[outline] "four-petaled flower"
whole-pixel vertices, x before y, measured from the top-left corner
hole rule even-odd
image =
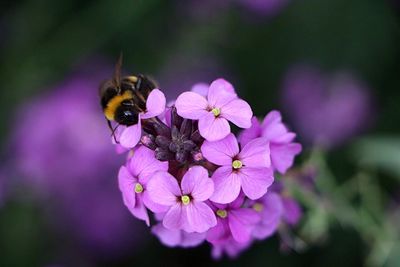
[[[250,241],[252,230],[255,226],[260,220],[260,217],[256,211],[250,208],[243,208],[242,205],[244,201],[244,197],[241,194],[236,200],[229,204],[218,204],[214,203],[212,207],[214,211],[217,216],[217,225],[209,230],[207,233],[207,240],[211,243],[216,244],[220,244],[232,238],[235,241],[239,243],[245,243]]]
[[[284,213],[284,209],[282,201],[280,195],[274,192],[268,192],[266,195],[256,201],[252,204],[252,208],[260,215],[261,219],[259,223],[253,228],[252,234],[255,238],[259,239],[263,239],[268,237],[272,235],[277,229]]]
[[[209,161],[217,165],[221,166],[216,170],[212,176],[215,188],[214,193],[209,200],[214,202],[223,204],[230,203],[238,197],[241,188],[246,196],[253,200],[261,197],[267,192],[268,188],[274,180],[270,159],[269,146],[268,140],[261,138],[254,139],[247,144],[239,152],[239,146],[234,134],[230,134],[220,141],[213,142],[205,141],[201,148],[204,157]]]
[[[142,134],[142,130],[141,121],[143,119],[147,119],[155,117],[163,113],[165,109],[166,103],[166,99],[164,94],[158,89],[153,89],[149,95],[146,102],[146,111],[138,114],[138,123],[134,125],[128,127],[124,127],[121,131],[120,135],[117,139],[119,140],[120,145],[126,148],[132,148],[136,146],[139,142],[141,138]]]
[[[262,137],[267,139],[270,143],[271,159],[273,167],[278,171],[283,174],[293,165],[294,157],[301,152],[302,146],[298,143],[294,143],[293,141],[297,135],[293,132],[289,132],[286,126],[282,122],[281,114],[277,111],[270,111],[264,119],[261,125],[256,117],[253,117],[251,128],[244,130],[241,134],[239,140],[242,146],[247,144],[247,143],[255,138]]]
[[[224,79],[217,79],[210,85],[207,96],[207,100],[204,96],[194,92],[184,92],[178,97],[175,104],[178,113],[181,117],[194,120],[199,120],[198,125],[200,134],[207,140],[214,141],[222,139],[230,133],[230,128],[229,121],[242,128],[249,128],[251,125],[252,111],[247,102],[238,98],[232,85]]]
[[[168,210],[163,219],[163,224],[167,229],[176,230],[182,229],[187,232],[196,232],[201,233],[216,225],[216,218],[211,208],[205,202],[213,194],[214,188],[213,182],[208,176],[208,171],[204,168],[200,166],[194,166],[189,169],[183,177],[180,186],[175,178],[167,172],[158,171],[149,182],[147,187],[150,197],[154,202],[168,207]]]
[[[136,149],[132,157],[128,162],[127,166],[122,166],[119,171],[118,177],[119,187],[122,193],[124,203],[135,217],[145,221],[150,226],[150,222],[146,207],[155,212],[160,212],[165,211],[166,208],[153,202],[149,197],[148,192],[146,189],[148,181],[154,173],[161,170],[166,171],[168,170],[168,162],[161,162],[156,159],[153,151],[143,146],[141,146]]]

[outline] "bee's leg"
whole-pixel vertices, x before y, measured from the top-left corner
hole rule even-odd
[[[107,122],[108,126],[112,133],[112,137],[114,138],[115,143],[119,144],[119,142],[116,138],[115,134],[115,130],[117,129],[119,125],[118,125],[114,128],[113,128],[110,120],[107,120]]]
[[[139,90],[140,92],[142,84],[142,79],[143,79],[142,75],[139,74],[137,77],[137,80],[135,85],[137,90]]]
[[[140,87],[138,83],[137,89],[147,98],[151,91],[157,87],[156,83],[144,75],[140,74],[138,76],[138,82],[140,81]]]

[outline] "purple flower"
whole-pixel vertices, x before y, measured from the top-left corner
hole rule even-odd
[[[256,201],[252,204],[252,208],[259,213],[261,217],[261,221],[254,227],[252,234],[255,238],[260,239],[264,239],[272,235],[277,229],[281,221],[282,217],[284,213],[284,208],[281,197],[280,195],[274,192],[268,192],[264,197]]]
[[[294,67],[287,75],[283,87],[283,103],[295,126],[298,130],[302,138],[309,143],[316,143],[327,148],[341,144],[359,132],[366,127],[368,122],[371,122],[371,100],[369,96],[368,89],[366,85],[348,73],[340,73],[328,75],[315,68],[306,66]]]
[[[271,192],[273,192],[279,195],[281,200],[282,210],[282,217],[283,221],[292,226],[296,225],[300,220],[302,216],[302,210],[300,205],[293,197],[289,195],[287,191],[285,191],[285,186],[283,182],[281,181],[276,181],[271,188]]]
[[[153,151],[143,146],[140,146],[134,151],[133,156],[129,159],[126,167],[122,166],[119,171],[118,177],[119,183],[119,187],[123,195],[123,199],[125,204],[133,215],[138,218],[145,221],[148,226],[150,225],[149,218],[146,207],[155,212],[160,212],[165,211],[165,207],[154,203],[149,197],[146,187],[149,180],[157,171],[168,171],[168,162],[161,162],[156,159]]]
[[[295,225],[298,223],[302,216],[302,211],[300,206],[298,202],[294,199],[288,196],[282,196],[283,211],[284,211],[283,215],[283,219],[290,225]]]
[[[4,176],[2,171],[0,171],[0,208],[2,207],[5,201],[6,196],[4,195],[6,195],[5,184],[5,176]]]
[[[146,102],[146,111],[138,115],[138,123],[134,125],[127,127],[123,127],[123,129],[120,133],[119,139],[120,145],[126,148],[132,148],[136,146],[140,140],[142,136],[142,132],[141,119],[147,119],[152,118],[162,114],[164,112],[166,104],[166,99],[164,94],[158,89],[153,89],[149,95]]]
[[[242,146],[255,138],[262,137],[267,139],[270,143],[271,159],[273,167],[281,173],[284,174],[293,164],[295,156],[301,152],[301,145],[293,142],[293,141],[297,134],[288,131],[286,127],[282,122],[281,114],[277,111],[270,111],[264,119],[262,124],[260,124],[257,118],[253,116],[251,128],[244,130],[241,134],[239,139]]]
[[[217,224],[207,232],[207,241],[213,244],[222,244],[231,239],[239,243],[248,243],[251,239],[252,231],[256,224],[260,221],[260,217],[257,212],[250,208],[243,208],[242,205],[244,201],[244,196],[239,196],[236,200],[229,204],[221,204],[213,203],[212,207],[214,211],[217,216]]]
[[[255,12],[265,16],[272,16],[277,14],[283,8],[288,4],[289,0],[238,0],[242,5]]]
[[[258,138],[253,140],[246,144],[240,152],[238,142],[233,134],[230,134],[220,141],[213,142],[205,141],[201,148],[202,153],[207,160],[217,165],[221,166],[216,170],[212,176],[215,187],[214,193],[210,199],[214,202],[225,204],[231,202],[236,199],[239,195],[241,187],[246,196],[253,200],[262,197],[267,191],[274,179],[271,167],[269,145],[268,140],[263,138]]]
[[[178,97],[175,104],[178,113],[181,117],[194,120],[200,120],[198,125],[201,136],[210,141],[214,141],[219,140],[227,136],[230,132],[230,128],[229,121],[242,128],[249,128],[251,124],[252,111],[249,105],[244,101],[238,98],[232,85],[228,82],[222,79],[216,79],[210,86],[208,92],[207,99],[201,95],[193,92],[184,92]]]
[[[194,166],[189,169],[183,177],[180,186],[175,178],[170,174],[166,172],[157,172],[154,176],[148,183],[147,189],[152,200],[157,204],[168,206],[168,210],[163,219],[163,224],[167,229],[174,230],[184,230],[187,232],[204,232],[216,224],[216,219],[214,214],[210,207],[204,202],[212,195],[214,188],[213,181],[209,179],[207,170],[199,166]]]
[[[18,115],[15,119],[16,123],[12,143],[13,152],[10,156],[13,170],[19,173],[10,175],[19,176],[28,189],[35,189],[35,196],[41,197],[40,202],[49,225],[54,226],[57,237],[68,242],[59,243],[58,250],[73,243],[73,250],[91,257],[107,259],[119,257],[133,252],[134,244],[143,238],[139,225],[132,221],[129,214],[121,203],[120,193],[113,178],[118,169],[122,157],[114,156],[114,148],[110,144],[110,131],[104,125],[104,117],[99,109],[98,96],[99,81],[107,75],[109,69],[95,62],[74,73],[59,84],[21,106]]]
[[[164,245],[171,247],[183,247],[185,248],[190,247],[194,247],[199,245],[205,241],[206,233],[195,233],[197,232],[188,233],[182,230],[171,230],[164,227],[162,223],[160,223],[152,227],[152,233],[156,235]]]
[[[212,244],[212,250],[211,254],[214,259],[221,259],[223,255],[223,254],[227,254],[230,258],[236,258],[243,251],[248,248],[251,244],[251,241],[242,243],[237,242],[232,238],[230,238],[225,241],[220,243]]]

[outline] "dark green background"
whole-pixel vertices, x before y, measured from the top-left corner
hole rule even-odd
[[[293,0],[278,16],[270,18],[255,15],[241,6],[233,4],[228,8],[215,11],[204,18],[193,16],[187,1],[148,0],[144,1],[126,0],[114,1],[38,0],[34,1],[1,1],[0,6],[0,111],[2,115],[0,136],[5,148],[10,137],[9,125],[13,122],[13,114],[24,101],[55,84],[82,63],[100,57],[113,64],[122,50],[124,57],[124,69],[131,71],[156,75],[164,71],[169,61],[177,57],[192,62],[204,58],[212,58],[227,70],[240,94],[251,104],[255,113],[261,116],[274,107],[286,112],[280,101],[279,90],[283,76],[290,66],[297,63],[312,63],[326,71],[349,70],[356,74],[368,84],[377,103],[376,124],[365,134],[380,135],[398,135],[400,126],[399,106],[400,94],[400,10],[383,0]],[[307,252],[286,254],[279,252],[279,243],[277,237],[257,244],[237,260],[216,262],[211,260],[207,246],[189,250],[171,249],[162,246],[154,237],[133,258],[123,259],[119,262],[93,262],[94,266],[208,266],[212,265],[237,266],[361,266],[366,253],[363,243],[357,233],[350,229],[333,227],[329,240],[319,245],[312,245]],[[40,266],[54,259],[55,245],[60,241],[53,238],[41,216],[39,207],[14,198],[0,213],[0,266]],[[328,159],[337,174],[350,175],[354,166],[349,160],[351,142],[330,152]],[[7,160],[7,153],[3,152],[2,159]]]

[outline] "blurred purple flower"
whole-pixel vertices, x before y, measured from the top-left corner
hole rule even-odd
[[[215,18],[225,12],[229,11],[230,8],[239,4],[239,8],[243,7],[248,10],[255,14],[265,17],[269,17],[277,15],[281,10],[287,6],[290,0],[220,0],[216,1],[208,0],[191,0],[185,5],[181,12],[185,14],[188,14],[195,19],[204,20],[212,18]],[[241,8],[240,11],[244,11]]]
[[[299,66],[292,69],[287,75],[283,87],[283,104],[300,136],[304,140],[310,143],[316,143],[327,148],[341,144],[364,129],[371,120],[371,102],[366,85],[348,73],[338,73],[334,75],[327,75],[315,68],[307,66]]]
[[[283,217],[287,224],[294,226],[300,221],[302,215],[302,211],[300,206],[298,202],[294,199],[290,197],[286,196],[282,196],[283,211]]]
[[[219,1],[211,0],[193,0],[185,1],[177,1],[177,6],[181,13],[185,15],[189,15],[189,16],[199,20],[204,20],[216,17],[227,10],[231,6],[232,0],[217,0]]]
[[[271,192],[278,193],[281,199],[282,208],[282,218],[285,222],[291,226],[295,226],[300,220],[303,214],[300,204],[291,196],[285,191],[285,186],[283,182],[281,181],[276,181],[271,187],[270,193]]]
[[[164,227],[162,223],[160,223],[152,227],[152,233],[156,235],[164,245],[171,247],[184,247],[184,248],[197,246],[204,242],[207,233],[188,233],[183,230],[171,230]]]
[[[110,143],[110,133],[105,125],[105,121],[98,102],[98,85],[101,80],[108,76],[111,70],[92,63],[79,72],[73,74],[62,83],[21,107],[16,122],[13,144],[15,167],[24,178],[24,182],[31,188],[32,184],[44,199],[43,204],[48,213],[48,220],[59,230],[60,234],[67,233],[67,238],[75,239],[79,244],[90,252],[101,258],[113,258],[128,253],[132,253],[133,241],[141,238],[137,227],[122,204],[115,177],[118,166],[121,159],[115,155],[114,149]]]
[[[241,252],[242,252],[248,248],[252,243],[251,241],[241,243],[237,242],[231,237],[224,241],[220,243],[212,244],[212,250],[211,254],[214,259],[221,259],[225,253],[229,258],[233,259],[239,256]]]
[[[274,192],[268,192],[266,195],[252,204],[252,208],[259,213],[261,217],[261,221],[256,225],[252,233],[253,236],[258,239],[264,239],[274,234],[278,228],[278,227],[281,222],[282,217],[284,213],[284,206],[282,202],[282,199],[280,195]]]
[[[250,10],[261,15],[266,16],[274,16],[278,14],[284,7],[286,7],[289,2],[289,0],[237,0],[238,2]]]
[[[6,179],[2,172],[0,170],[0,209],[4,204],[6,196],[5,198],[6,191],[5,186],[5,179]]]

